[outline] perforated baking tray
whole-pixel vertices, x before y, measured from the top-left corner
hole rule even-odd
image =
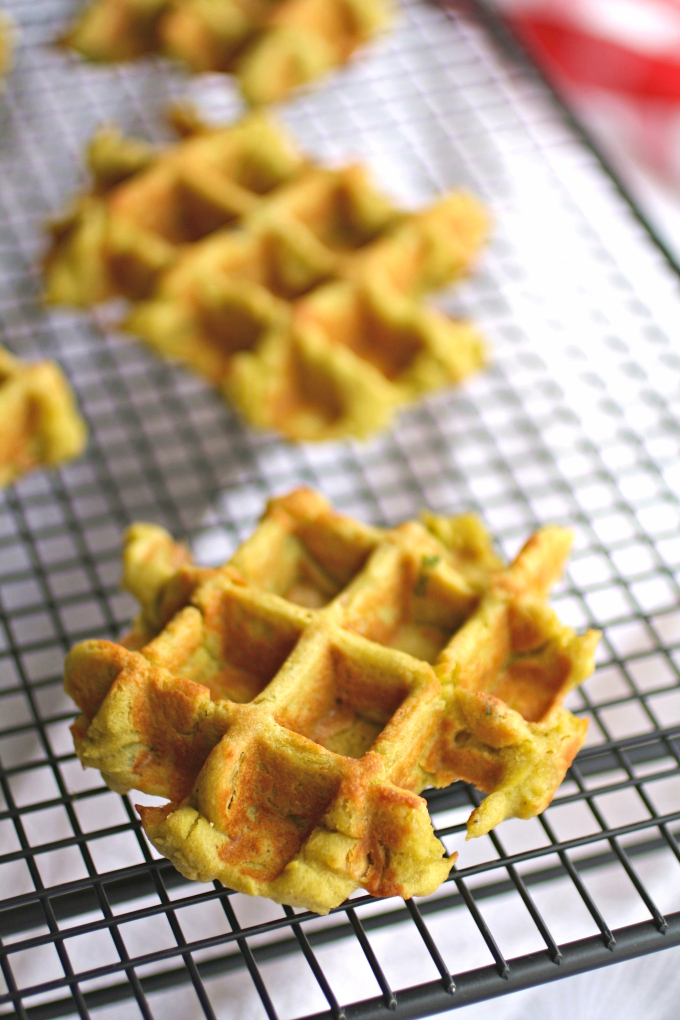
[[[495,220],[493,245],[474,278],[440,300],[444,308],[476,318],[493,344],[493,365],[461,390],[439,394],[402,413],[394,430],[370,442],[294,446],[244,428],[211,388],[185,370],[167,365],[88,315],[41,307],[39,262],[46,221],[83,182],[82,145],[103,119],[158,141],[166,137],[162,114],[171,97],[190,94],[216,119],[236,116],[239,100],[220,77],[190,79],[160,60],[114,69],[87,66],[48,46],[75,8],[71,0],[18,0],[7,5],[22,29],[16,67],[0,99],[0,341],[22,356],[57,357],[75,385],[92,433],[86,456],[59,472],[36,472],[0,495],[0,973],[0,1012],[34,1020],[57,1016],[198,1018],[419,1017],[680,943],[680,717],[679,355],[675,338],[680,311],[677,275],[532,67],[498,46],[478,12],[406,0],[397,28],[348,68],[280,110],[303,145],[328,160],[367,159],[392,194],[414,205],[455,184],[472,188],[490,204]],[[510,556],[533,528],[551,520],[575,529],[575,556],[554,603],[565,621],[604,628],[597,674],[571,697],[571,708],[591,718],[588,741],[549,810],[539,820],[506,822],[488,837],[465,844],[464,823],[476,793],[463,784],[427,795],[434,822],[448,848],[460,850],[459,866],[437,894],[418,903],[357,897],[325,919],[184,880],[147,846],[131,802],[108,791],[95,772],[80,770],[68,731],[74,708],[60,689],[63,654],[78,639],[119,635],[135,608],[118,587],[120,532],[131,520],[155,520],[191,542],[200,560],[218,564],[250,532],[267,496],[302,483],[315,485],[343,511],[373,523],[394,524],[428,506],[439,512],[479,512]]]

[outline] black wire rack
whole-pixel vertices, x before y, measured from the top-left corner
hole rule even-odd
[[[421,1017],[680,944],[680,656],[679,355],[672,342],[680,311],[677,275],[533,68],[497,47],[488,30],[490,14],[406,0],[395,31],[333,80],[288,104],[281,112],[304,146],[330,160],[360,155],[403,201],[416,203],[460,183],[482,195],[495,214],[495,240],[477,275],[441,303],[480,322],[494,347],[492,367],[460,391],[440,394],[403,413],[393,431],[367,444],[292,445],[245,429],[207,385],[108,330],[106,319],[41,307],[39,263],[47,220],[82,183],[82,147],[99,122],[116,118],[127,131],[162,140],[162,111],[173,96],[190,93],[214,116],[233,117],[240,107],[231,87],[218,78],[188,79],[159,60],[116,69],[85,66],[48,46],[74,10],[70,0],[17,0],[7,5],[21,29],[15,70],[0,98],[0,340],[23,357],[54,356],[67,369],[90,424],[87,455],[59,471],[35,473],[0,494],[0,1015],[43,1020],[54,1017],[339,1018]],[[135,608],[119,589],[120,531],[133,520],[154,520],[191,541],[200,561],[220,563],[251,530],[268,496],[302,483],[317,486],[343,511],[375,523],[398,523],[426,505],[440,512],[478,511],[511,555],[533,528],[551,519],[575,529],[575,554],[554,603],[567,623],[604,628],[598,671],[571,699],[571,708],[591,718],[588,740],[550,808],[537,820],[507,822],[487,837],[464,844],[464,823],[477,794],[462,783],[427,795],[435,827],[460,864],[436,895],[417,902],[376,901],[362,894],[324,919],[185,880],[147,845],[131,801],[108,792],[97,773],[79,768],[68,730],[74,708],[60,689],[63,654],[79,639],[120,635]]]

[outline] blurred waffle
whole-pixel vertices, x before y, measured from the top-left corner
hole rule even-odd
[[[192,72],[230,72],[236,76],[245,100],[254,106],[278,101],[298,86],[329,72],[334,67],[345,64],[355,50],[388,24],[392,11],[392,0],[96,0],[88,6],[61,41],[90,60],[110,62],[127,61],[149,53],[157,53],[180,59]]]
[[[468,836],[480,836],[508,816],[531,817],[547,806],[584,739],[587,724],[561,707],[566,693],[591,673],[598,632],[578,636],[560,622],[545,600],[569,553],[570,534],[553,526],[539,531],[505,569],[480,522],[471,516],[448,518],[430,514],[391,530],[373,528],[334,513],[323,498],[307,489],[271,501],[257,529],[222,569],[196,568],[187,551],[156,525],[133,525],[126,539],[124,585],[139,598],[142,610],[125,644],[91,640],[74,647],[66,660],[65,687],[83,712],[72,728],[80,761],[99,769],[112,790],[134,789],[169,799],[167,806],[139,808],[148,838],[184,875],[325,913],[360,887],[377,896],[430,894],[446,878],[453,863],[434,834],[420,790],[464,778],[489,794],[468,819]]]
[[[487,234],[487,216],[479,201],[462,191],[452,192],[420,212],[400,212],[373,184],[365,168],[355,165],[333,170],[313,165],[298,152],[288,135],[260,113],[228,129],[210,130],[185,118],[180,125],[189,137],[159,153],[110,129],[96,136],[88,152],[95,185],[52,229],[54,241],[46,260],[47,299],[89,307],[116,295],[127,297],[132,307],[124,326],[163,354],[191,365],[217,384],[251,423],[278,430],[295,439],[323,439],[348,435],[362,436],[387,425],[396,408],[427,391],[459,381],[484,363],[484,348],[476,329],[420,305],[421,295],[458,278],[470,270]]]
[[[12,66],[12,55],[15,33],[15,29],[13,24],[4,12],[0,11],[0,81],[8,74]]]
[[[0,486],[5,485],[26,471],[41,465],[52,466],[75,457],[82,452],[86,442],[86,428],[78,412],[73,395],[60,368],[52,362],[46,361],[29,364],[22,362],[0,346]]]

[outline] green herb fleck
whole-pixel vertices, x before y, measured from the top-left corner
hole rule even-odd
[[[421,564],[422,568],[427,570],[435,567],[441,560],[441,556],[437,554],[431,555],[423,555],[421,558]]]
[[[436,566],[442,557],[434,553],[434,555],[425,555],[421,556],[421,570],[413,590],[415,596],[425,596],[426,590],[428,577],[427,572]]]

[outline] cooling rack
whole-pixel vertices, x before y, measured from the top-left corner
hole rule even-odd
[[[0,100],[0,340],[21,356],[55,356],[69,373],[90,424],[87,455],[58,472],[32,474],[0,496],[0,1014],[22,1017],[335,1018],[422,1017],[680,943],[680,682],[678,354],[672,343],[680,316],[677,276],[604,168],[531,67],[498,48],[488,30],[489,12],[405,0],[397,28],[353,65],[280,111],[304,146],[331,161],[352,153],[367,159],[394,195],[415,204],[456,183],[472,188],[491,205],[495,221],[495,241],[476,276],[440,303],[481,323],[493,347],[493,366],[460,391],[440,394],[403,413],[393,431],[371,442],[293,446],[244,428],[207,385],[108,330],[106,319],[41,307],[39,263],[46,220],[82,182],[81,147],[99,122],[116,118],[126,130],[160,141],[163,110],[173,96],[191,94],[213,117],[234,117],[240,106],[229,85],[214,77],[189,80],[159,60],[114,69],[86,66],[47,46],[73,12],[72,0],[18,0],[7,5],[22,29],[15,70]],[[538,820],[506,822],[488,837],[464,844],[464,822],[477,794],[462,783],[427,795],[435,827],[448,848],[460,850],[459,866],[436,895],[418,902],[374,901],[362,894],[324,919],[211,887],[188,883],[147,846],[131,801],[113,794],[75,759],[68,730],[74,709],[60,689],[63,653],[81,638],[119,635],[135,608],[118,587],[120,532],[131,520],[155,520],[191,542],[201,562],[220,563],[251,530],[267,496],[304,482],[319,487],[341,510],[374,523],[395,524],[426,505],[440,512],[479,512],[510,556],[534,527],[551,520],[574,528],[576,553],[554,602],[563,620],[604,629],[597,674],[572,696],[570,708],[591,718],[588,741],[551,806]]]

